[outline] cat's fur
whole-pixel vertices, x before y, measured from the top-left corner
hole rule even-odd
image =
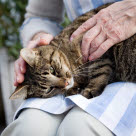
[[[57,36],[53,40],[49,45],[36,48],[32,49],[24,49],[21,51],[21,55],[25,60],[28,64],[27,67],[27,71],[25,75],[25,81],[17,87],[16,91],[12,94],[11,99],[22,97],[28,98],[29,97],[40,97],[44,98],[51,97],[58,94],[65,94],[66,96],[80,93],[87,98],[91,98],[100,95],[107,84],[118,81],[123,81],[136,82],[136,35],[134,35],[128,39],[120,43],[115,45],[111,48],[100,58],[95,61],[89,62],[88,61],[85,65],[82,60],[82,56],[80,47],[82,38],[82,35],[78,36],[71,43],[69,39],[71,35],[81,24],[101,10],[107,6],[102,6],[79,17],[72,23],[67,27]]]

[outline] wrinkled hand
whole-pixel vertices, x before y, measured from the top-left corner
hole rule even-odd
[[[18,86],[18,84],[23,82],[24,80],[24,74],[26,71],[26,63],[20,55],[19,59],[16,60],[14,67],[15,71],[14,69],[14,85],[17,86]],[[53,38],[53,37],[52,35],[41,32],[37,34],[36,34],[30,42],[28,43],[27,48],[33,48],[37,46],[44,45],[46,45],[50,43],[50,42]]]
[[[115,44],[120,42],[130,37],[134,34],[136,33],[136,1],[134,0],[123,0],[125,1],[117,2],[115,3],[104,9],[103,9],[91,18],[89,19],[78,28],[72,35],[70,40],[71,40],[80,34],[84,32],[86,32],[83,37],[82,42],[81,48],[83,56],[84,61],[87,61],[88,59],[91,61],[96,59],[102,56],[109,48]]]

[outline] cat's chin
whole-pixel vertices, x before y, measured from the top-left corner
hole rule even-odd
[[[74,85],[74,79],[73,76],[70,80],[69,85],[64,88],[67,90],[73,87]]]

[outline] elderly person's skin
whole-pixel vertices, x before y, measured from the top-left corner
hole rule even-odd
[[[100,57],[111,47],[115,44],[120,42],[130,37],[134,34],[136,33],[136,1],[134,0],[123,0],[125,1],[117,2],[106,8],[97,13],[96,15],[89,19],[84,23],[72,34],[71,39],[71,40],[80,34],[86,31],[88,31],[84,34],[81,47],[83,56],[84,57],[84,61],[90,60],[91,61],[96,59]],[[24,60],[20,57],[15,63],[15,76],[14,85],[16,86],[24,81],[24,74],[26,71],[26,65]],[[43,32],[36,34],[33,39],[29,42],[27,47],[29,48],[33,48],[41,44],[48,45],[53,38],[53,35],[42,33]]]
[[[125,1],[117,2],[102,10],[97,14],[91,18],[89,19],[84,23],[72,34],[71,39],[71,40],[80,34],[86,31],[88,31],[84,34],[81,47],[84,60],[87,61],[88,59],[91,61],[96,59],[100,57],[112,46],[130,37],[136,33],[136,1],[134,0],[123,0]]]

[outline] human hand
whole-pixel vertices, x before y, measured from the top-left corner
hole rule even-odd
[[[14,69],[14,86],[18,86],[18,84],[22,83],[24,80],[24,74],[26,71],[26,63],[21,56],[15,61],[14,67],[15,71]],[[39,32],[41,33],[38,33],[33,37],[31,41],[30,40],[27,46],[27,48],[33,48],[37,46],[44,45],[48,45],[51,41],[53,38],[54,37],[50,34],[47,34],[43,32]]]
[[[87,61],[88,59],[91,61],[96,59],[102,56],[109,48],[115,44],[120,42],[130,37],[134,34],[136,33],[136,1],[134,0],[123,0],[125,1],[117,2],[115,3],[104,9],[103,9],[91,18],[89,19],[78,28],[72,35],[70,39],[71,40],[80,34],[84,32],[86,32],[83,37],[82,42],[81,48],[83,56],[84,61]]]

